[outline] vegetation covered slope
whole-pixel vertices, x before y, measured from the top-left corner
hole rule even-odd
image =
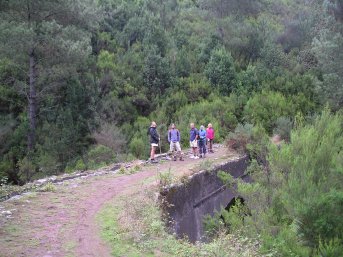
[[[238,209],[225,218],[230,226],[229,231],[261,238],[266,252],[282,256],[339,256],[342,252],[342,219],[337,218],[342,214],[342,142],[343,68],[343,5],[340,0],[130,0],[126,1],[118,0],[1,0],[0,5],[0,184],[9,183],[21,184],[42,176],[96,167],[107,163],[134,158],[146,158],[148,153],[147,128],[151,120],[155,120],[162,137],[162,150],[167,149],[165,134],[169,124],[175,121],[181,132],[182,144],[187,145],[188,122],[195,122],[197,126],[211,122],[216,130],[216,141],[222,141],[227,137],[230,148],[248,152],[253,162],[249,170],[257,183],[237,188],[245,196],[248,213]],[[287,143],[276,150],[269,145],[269,138],[275,132]]]
[[[0,177],[13,183],[21,183],[41,176],[79,169],[91,168],[101,164],[135,157],[146,158],[148,145],[146,131],[151,119],[156,120],[163,137],[170,122],[175,122],[182,132],[182,141],[186,145],[188,124],[191,120],[198,125],[212,122],[217,132],[217,141],[222,140],[240,123],[260,124],[270,134],[283,119],[293,121],[295,115],[311,115],[319,111],[327,102],[333,111],[341,109],[343,100],[342,73],[343,69],[342,6],[341,1],[329,0],[285,1],[253,0],[206,0],[173,0],[159,1],[155,0],[43,1],[3,0],[0,6]]]

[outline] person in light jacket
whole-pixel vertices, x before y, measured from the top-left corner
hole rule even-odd
[[[179,130],[175,127],[175,124],[171,124],[171,128],[168,132],[168,141],[170,144],[170,152],[173,156],[173,160],[176,161],[178,156],[180,161],[183,161],[181,149],[180,142],[181,139]]]

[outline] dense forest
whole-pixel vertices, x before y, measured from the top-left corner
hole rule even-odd
[[[183,145],[187,147],[189,122],[195,122],[197,127],[211,122],[216,131],[216,142],[227,142],[230,148],[250,153],[252,163],[249,169],[256,182],[252,185],[239,184],[238,190],[245,198],[250,214],[243,219],[229,215],[230,231],[263,236],[265,249],[275,249],[283,256],[309,256],[321,251],[328,253],[320,256],[335,256],[342,249],[343,225],[341,218],[343,202],[342,108],[343,104],[343,2],[338,0],[106,0],[0,0],[0,183],[21,184],[44,176],[95,168],[110,163],[148,157],[149,151],[147,132],[151,120],[157,121],[159,133],[166,136],[169,123],[174,122],[181,131]],[[267,142],[275,134],[279,134],[285,142],[278,150]],[[166,138],[162,137],[162,151],[167,149]],[[240,209],[236,214],[241,215],[244,210]]]
[[[104,163],[135,158],[148,158],[148,148],[146,131],[151,119],[158,121],[160,134],[166,134],[167,125],[174,121],[183,133],[183,143],[187,144],[188,123],[192,121],[198,126],[212,122],[217,131],[217,142],[221,141],[240,123],[261,124],[270,135],[278,125],[293,122],[296,115],[308,116],[315,115],[326,103],[334,111],[340,110],[343,102],[343,50],[342,28],[343,8],[341,1],[277,1],[259,0],[163,1],[143,0],[121,1],[117,0],[81,1],[40,1],[2,0],[0,8],[0,61],[0,176],[18,184],[41,176],[79,169],[93,168]]]

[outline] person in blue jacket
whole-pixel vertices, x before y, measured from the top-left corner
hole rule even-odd
[[[190,123],[190,147],[192,148],[194,156],[189,157],[192,158],[197,159],[199,158],[197,152],[198,143],[197,145],[198,134],[198,130],[195,127],[194,123]]]
[[[206,136],[207,134],[204,126],[202,125],[201,124],[200,129],[198,133],[199,134],[198,137],[198,144],[199,148],[200,158],[204,158],[206,154]]]
[[[179,157],[180,161],[183,161],[180,143],[181,138],[180,133],[180,131],[176,128],[175,124],[171,124],[171,127],[169,131],[168,132],[168,141],[170,144],[170,154],[173,155],[173,160],[175,161],[177,160],[177,156]]]

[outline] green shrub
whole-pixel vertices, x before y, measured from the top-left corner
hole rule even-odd
[[[276,134],[280,135],[283,140],[289,141],[290,139],[290,135],[293,124],[291,119],[288,117],[278,117],[275,123],[275,127],[273,131],[274,134]]]
[[[76,162],[75,166],[75,170],[82,171],[86,170],[87,166],[86,165],[82,159],[80,159]]]
[[[255,125],[260,124],[266,129],[268,133],[271,133],[276,124],[277,119],[282,116],[294,116],[296,110],[293,105],[292,102],[280,93],[279,92],[265,91],[261,91],[263,92],[254,95],[247,103],[244,109],[244,116],[246,121]]]
[[[61,171],[61,163],[59,163],[57,157],[53,155],[55,154],[50,154],[41,150],[40,149],[40,154],[38,154],[37,163],[41,172],[47,175],[51,175],[56,174]]]
[[[32,177],[34,175],[36,168],[36,164],[35,166],[34,161],[27,157],[24,157],[23,159],[18,162],[20,173],[20,178],[23,180],[29,181]]]
[[[77,171],[85,171],[87,168],[87,166],[84,162],[82,158],[78,158],[78,159],[72,161],[68,163],[64,171],[67,173],[71,173]]]
[[[43,186],[40,191],[45,192],[55,192],[56,190],[56,186],[51,182],[49,182]]]
[[[174,179],[175,179],[173,174],[171,173],[171,169],[167,169],[169,170],[164,172],[159,172],[158,177],[158,182],[160,189],[162,189],[167,186],[169,186],[172,182],[173,184]]]
[[[246,153],[247,151],[247,144],[251,141],[253,125],[248,123],[243,125],[242,124],[238,124],[238,125],[234,131],[235,132],[230,132],[226,140],[226,144],[229,149],[236,151],[242,154]]]
[[[0,186],[1,184],[5,184],[7,183],[2,183],[1,181],[6,181],[4,180],[8,181],[8,176],[11,170],[11,162],[8,160],[4,158],[1,161],[0,159]]]
[[[0,177],[0,187],[8,184],[8,178],[4,176]]]
[[[87,167],[91,169],[97,168],[106,165],[115,161],[115,156],[113,151],[109,148],[105,146],[101,145],[98,145],[90,149],[86,155],[86,159]],[[79,162],[75,164],[81,168],[83,168],[82,160],[79,160]]]
[[[203,100],[208,99],[208,98],[213,90],[213,89],[207,79],[203,76],[201,76],[197,74],[190,74],[192,75],[188,78],[184,78],[180,79],[180,90],[182,90],[185,92],[188,103],[194,103]]]
[[[131,153],[138,158],[142,158],[147,155],[145,154],[148,153],[144,150],[146,150],[146,146],[147,142],[145,145],[142,138],[134,138],[130,143],[129,148]]]
[[[223,47],[218,49],[214,49],[211,54],[210,60],[206,66],[205,73],[212,85],[218,89],[222,94],[227,95],[232,92],[236,85],[236,73],[233,59],[230,53],[228,53]]]
[[[204,216],[203,221],[203,226],[206,238],[212,239],[216,237],[216,236],[220,234],[221,230],[225,230],[225,227],[223,219],[221,217],[221,213],[216,211],[212,216],[208,214]]]
[[[282,145],[280,149],[270,144],[266,145],[261,128],[252,133],[254,145],[253,151],[257,157],[262,157],[267,149],[267,156],[262,170],[254,164],[254,171],[249,170],[254,183],[250,184],[238,182],[238,191],[251,211],[251,216],[244,219],[244,229],[246,234],[262,235],[265,251],[276,250],[282,256],[309,256],[310,252],[315,252],[321,241],[326,242],[337,239],[342,241],[343,222],[341,217],[343,202],[343,164],[342,151],[343,139],[342,122],[343,118],[341,114],[334,115],[326,110],[310,124],[298,124],[296,128],[292,130],[290,143]],[[334,248],[340,249],[340,246],[334,246]]]
[[[253,127],[250,141],[247,145],[247,150],[250,156],[250,158],[256,159],[259,163],[264,165],[267,166],[267,161],[268,147],[270,143],[270,141],[266,131],[260,124],[257,124],[257,125]]]
[[[342,257],[343,255],[343,246],[342,241],[337,238],[331,240],[327,242],[320,241],[320,243],[317,252],[317,256],[320,257],[334,257],[332,256],[338,257]]]
[[[236,233],[240,231],[244,225],[244,220],[245,218],[249,213],[248,209],[244,204],[240,198],[236,198],[233,200],[234,204],[230,206],[228,210],[224,209],[222,209],[221,214],[226,225],[230,233]]]

